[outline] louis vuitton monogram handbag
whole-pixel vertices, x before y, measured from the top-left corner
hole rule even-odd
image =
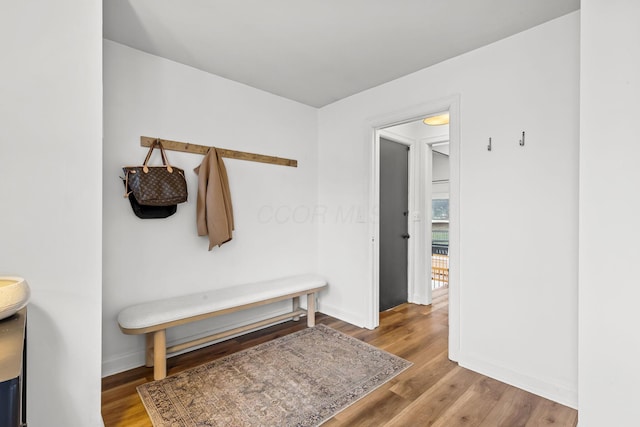
[[[160,141],[156,140],[151,146],[143,164],[140,166],[127,166],[123,168],[126,191],[125,196],[126,197],[133,193],[138,204],[145,206],[168,206],[186,202],[188,195],[187,186],[183,169],[178,168],[170,165],[163,147]],[[149,166],[148,164],[153,151],[157,147],[161,150],[163,166]]]

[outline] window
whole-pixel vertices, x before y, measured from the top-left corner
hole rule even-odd
[[[449,199],[432,199],[432,221],[449,221]]]

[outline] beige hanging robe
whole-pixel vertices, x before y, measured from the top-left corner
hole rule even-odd
[[[209,239],[209,250],[231,240],[234,227],[233,214],[227,172],[222,158],[215,147],[211,148],[205,156],[200,166],[194,169],[198,177],[197,214],[197,227],[198,235],[203,236],[207,235]]]

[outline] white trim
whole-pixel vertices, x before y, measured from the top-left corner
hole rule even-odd
[[[398,143],[409,146],[413,149],[413,147],[416,142],[414,139],[398,134],[387,129],[380,129],[378,135],[380,137],[391,140]]]
[[[431,198],[432,200],[443,199],[449,199],[450,192],[432,192],[431,194]],[[432,223],[449,223],[449,220],[432,220]]]
[[[415,152],[412,163],[413,167],[413,171],[411,183],[413,196],[410,208],[409,218],[412,251],[410,261],[412,263],[413,285],[410,289],[409,298],[409,302],[418,304],[427,305],[431,303],[429,290],[431,286],[430,282],[427,278],[425,267],[427,263],[426,249],[427,245],[425,239],[421,236],[425,236],[424,225],[426,223],[422,200],[423,200],[425,176],[423,159],[424,155],[423,145],[416,141],[413,150]]]
[[[433,192],[433,145],[449,144],[449,140],[448,135],[441,136],[422,138],[420,143],[424,148],[424,154],[423,163],[425,172],[421,182],[423,186],[421,205],[423,206],[425,226],[424,225],[423,236],[429,236],[428,240],[430,244],[426,249],[431,249],[432,223],[445,223],[449,224],[451,220],[433,220],[432,215],[433,211],[432,207],[434,196],[440,196],[449,199],[449,193]],[[432,278],[432,266],[430,262],[426,262],[430,257],[431,254],[425,251],[422,258],[425,260],[425,278]],[[432,300],[432,283],[429,279],[427,290],[427,304],[431,304]]]
[[[460,95],[453,95],[446,98],[406,108],[402,110],[371,118],[366,121],[364,129],[371,159],[369,175],[370,189],[369,209],[372,219],[370,223],[370,284],[367,297],[368,305],[367,328],[373,329],[379,325],[379,277],[378,273],[379,265],[379,215],[378,211],[379,191],[379,140],[380,133],[383,128],[418,120],[432,113],[449,110],[450,116],[449,132],[450,152],[450,255],[449,300],[449,359],[457,361],[460,347],[460,275],[459,268],[460,246],[460,214],[459,203],[460,181]],[[417,144],[417,148],[423,144]]]
[[[431,138],[424,138],[420,144],[423,148],[424,155],[422,160],[423,164],[423,176],[421,182],[423,187],[421,203],[423,207],[424,227],[424,236],[429,236],[428,240],[430,244],[425,246],[430,247],[432,243],[431,239],[432,233],[432,197],[433,191],[432,187],[433,165],[433,152],[431,143],[423,141]],[[432,262],[426,262],[428,256],[426,250],[423,256],[425,260],[425,277],[431,279],[432,275]],[[426,298],[427,304],[432,304],[432,285],[431,280],[428,280],[428,285],[426,291]]]
[[[450,169],[449,206],[449,216],[450,220],[449,233],[449,358],[454,361],[458,361],[460,350],[460,297],[463,286],[460,271],[461,260],[460,229],[461,220],[460,197],[460,176],[461,154],[460,146],[461,142],[460,131],[460,95],[451,98],[449,109],[450,114],[449,135],[449,165]]]
[[[370,264],[369,269],[371,277],[367,301],[368,299],[367,320],[364,326],[369,329],[376,329],[379,325],[379,210],[379,196],[380,178],[379,174],[380,130],[373,126],[366,128],[368,138],[371,127],[373,130],[373,143],[371,149],[370,180],[370,190],[369,209],[371,220],[369,224],[370,242],[369,248],[370,252]],[[368,145],[371,145],[371,141],[368,141]]]
[[[440,135],[421,138],[419,142],[424,143],[431,145],[436,145],[442,143],[448,143],[450,138],[449,139],[449,135],[445,134],[444,135]]]
[[[370,329],[367,325],[366,319],[362,319],[362,313],[345,310],[341,307],[337,307],[333,305],[328,304],[325,302],[319,301],[318,311],[322,313],[341,320],[358,327],[362,327]]]
[[[578,398],[575,384],[569,382],[559,383],[557,379],[545,378],[538,374],[534,375],[528,375],[508,369],[498,363],[493,363],[480,359],[464,355],[459,362],[460,366],[473,371],[503,382],[574,409],[578,409]]]
[[[223,331],[233,329],[286,313],[290,310],[291,301],[282,301],[274,304],[268,311],[257,313],[253,313],[246,318],[242,318],[222,316],[217,318],[221,323],[202,331],[187,336],[183,336],[176,338],[173,333],[168,337],[167,346],[168,347],[219,333]],[[142,366],[144,366],[145,361],[145,341],[142,335],[130,337],[138,341],[138,345],[135,350],[115,355],[102,361],[102,378],[112,375]],[[282,320],[263,327],[259,327],[252,330],[191,347],[175,353],[171,353],[168,357],[172,357],[212,345],[254,331],[266,328],[289,320]],[[303,297],[303,304],[307,299]]]

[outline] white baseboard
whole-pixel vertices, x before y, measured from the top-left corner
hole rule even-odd
[[[134,351],[121,354],[102,361],[102,378],[145,365],[145,340],[143,334],[137,337],[139,342],[138,348]],[[276,316],[289,312],[287,309],[279,309],[249,317],[245,317],[241,320],[227,323],[218,327],[209,329],[199,333],[186,336],[183,336],[168,340],[167,347],[208,336]],[[180,352],[172,353],[168,358],[181,354],[234,338],[254,331],[288,321],[284,320],[270,324],[261,328],[257,328],[246,332],[227,337],[187,349]],[[301,321],[306,323],[304,316]]]
[[[488,362],[461,354],[459,356],[459,365],[463,367],[532,393],[577,410],[578,405],[577,384],[562,384],[551,379],[543,379],[522,374]]]
[[[144,365],[144,350],[131,352],[118,355],[107,360],[102,360],[102,376],[103,378],[114,374],[138,367]],[[141,346],[144,347],[144,340],[141,341]]]
[[[427,299],[426,296],[418,293],[414,293],[408,300],[408,302],[415,304],[422,305],[428,305]]]
[[[357,313],[349,312],[321,302],[317,310],[330,316],[346,322],[359,327],[363,327],[366,323],[364,319],[359,315]]]
[[[280,307],[266,312],[254,313],[249,317],[243,316],[239,313],[235,313],[231,316],[235,315],[242,318],[235,318],[235,322],[229,319],[217,318],[221,321],[226,320],[228,321],[217,327],[209,329],[199,333],[182,336],[174,338],[168,338],[167,346],[171,346],[211,335],[282,314],[286,313],[289,309],[284,309]],[[102,377],[108,376],[132,369],[138,367],[143,366],[145,362],[145,338],[141,335],[136,337],[138,342],[136,350],[115,355],[103,360],[102,365]],[[364,320],[354,313],[344,311],[322,303],[321,299],[318,299],[318,311],[360,327],[364,324]],[[181,352],[174,353],[169,356],[170,357],[200,348],[208,346],[212,344],[233,338],[242,334],[226,337],[226,338],[190,348]],[[301,307],[306,309],[306,298],[302,298]]]

